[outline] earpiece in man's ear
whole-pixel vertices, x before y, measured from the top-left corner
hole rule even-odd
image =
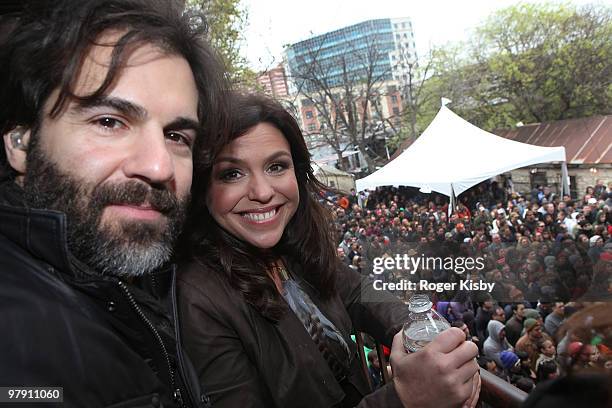
[[[27,148],[23,140],[23,138],[25,131],[22,127],[17,127],[9,133],[9,137],[13,148],[25,151]]]

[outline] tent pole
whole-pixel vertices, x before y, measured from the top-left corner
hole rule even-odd
[[[451,186],[450,197],[450,201],[448,211],[448,215],[449,219],[451,217],[454,210],[455,204],[456,199],[452,183],[449,185]]]
[[[563,161],[561,164],[562,189],[562,196],[565,195],[570,195],[570,180],[568,174],[567,162]]]

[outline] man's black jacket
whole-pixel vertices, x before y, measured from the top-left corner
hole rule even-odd
[[[175,273],[173,268],[129,283],[114,277],[97,275],[71,256],[66,244],[66,222],[64,214],[59,212],[28,209],[21,205],[21,190],[12,182],[4,182],[0,187],[0,386],[44,386],[63,387],[64,407],[154,407],[207,406],[208,400],[201,393],[188,361],[181,351],[178,336],[175,301]]]

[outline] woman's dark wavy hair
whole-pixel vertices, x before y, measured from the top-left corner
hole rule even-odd
[[[223,134],[228,111],[226,93],[227,87],[223,67],[217,55],[204,41],[206,30],[205,17],[185,13],[177,6],[181,2],[166,0],[59,0],[53,1],[25,0],[23,9],[0,19],[0,135],[18,126],[34,130],[40,125],[44,106],[53,91],[59,90],[59,95],[49,114],[51,118],[59,117],[70,101],[85,103],[101,97],[115,84],[132,52],[144,44],[152,44],[164,52],[185,58],[191,67],[199,95],[198,115],[203,127],[195,144],[210,144],[209,138]],[[112,53],[109,69],[103,83],[90,95],[74,95],[74,89],[84,60],[103,34],[111,31],[120,33]],[[0,179],[13,178],[15,174],[7,163],[4,148],[0,144]]]
[[[192,214],[185,236],[187,240],[186,247],[190,248],[192,256],[207,269],[212,269],[223,275],[234,288],[241,292],[245,300],[264,316],[272,320],[278,320],[285,310],[285,305],[274,284],[267,274],[267,268],[279,257],[283,257],[289,266],[299,264],[291,270],[312,285],[324,300],[335,293],[335,271],[338,265],[330,226],[331,214],[319,201],[320,193],[326,191],[326,187],[315,178],[310,162],[310,155],[297,122],[279,103],[261,95],[253,94],[240,94],[233,97],[229,139],[233,140],[243,135],[259,123],[268,123],[279,129],[287,140],[290,146],[299,192],[300,201],[295,214],[288,224],[279,243],[269,252],[265,252],[238,239],[220,227],[211,216],[206,205],[206,198],[212,175],[212,163],[224,146],[218,145],[208,152],[212,160],[198,173],[194,174]]]

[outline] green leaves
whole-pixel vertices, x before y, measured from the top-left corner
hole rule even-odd
[[[486,129],[514,126],[518,122],[528,123],[549,121],[603,114],[609,114],[612,110],[612,8],[602,6],[589,6],[577,8],[568,5],[548,4],[541,5],[523,4],[501,10],[488,18],[461,52],[449,48],[438,52],[436,92],[453,100],[453,109],[468,120]]]
[[[205,16],[208,34],[207,39],[219,53],[226,67],[227,74],[232,83],[251,87],[255,86],[255,73],[247,65],[246,59],[240,55],[240,47],[243,40],[242,33],[248,20],[247,10],[240,8],[240,0],[187,0],[186,8],[200,12]]]

